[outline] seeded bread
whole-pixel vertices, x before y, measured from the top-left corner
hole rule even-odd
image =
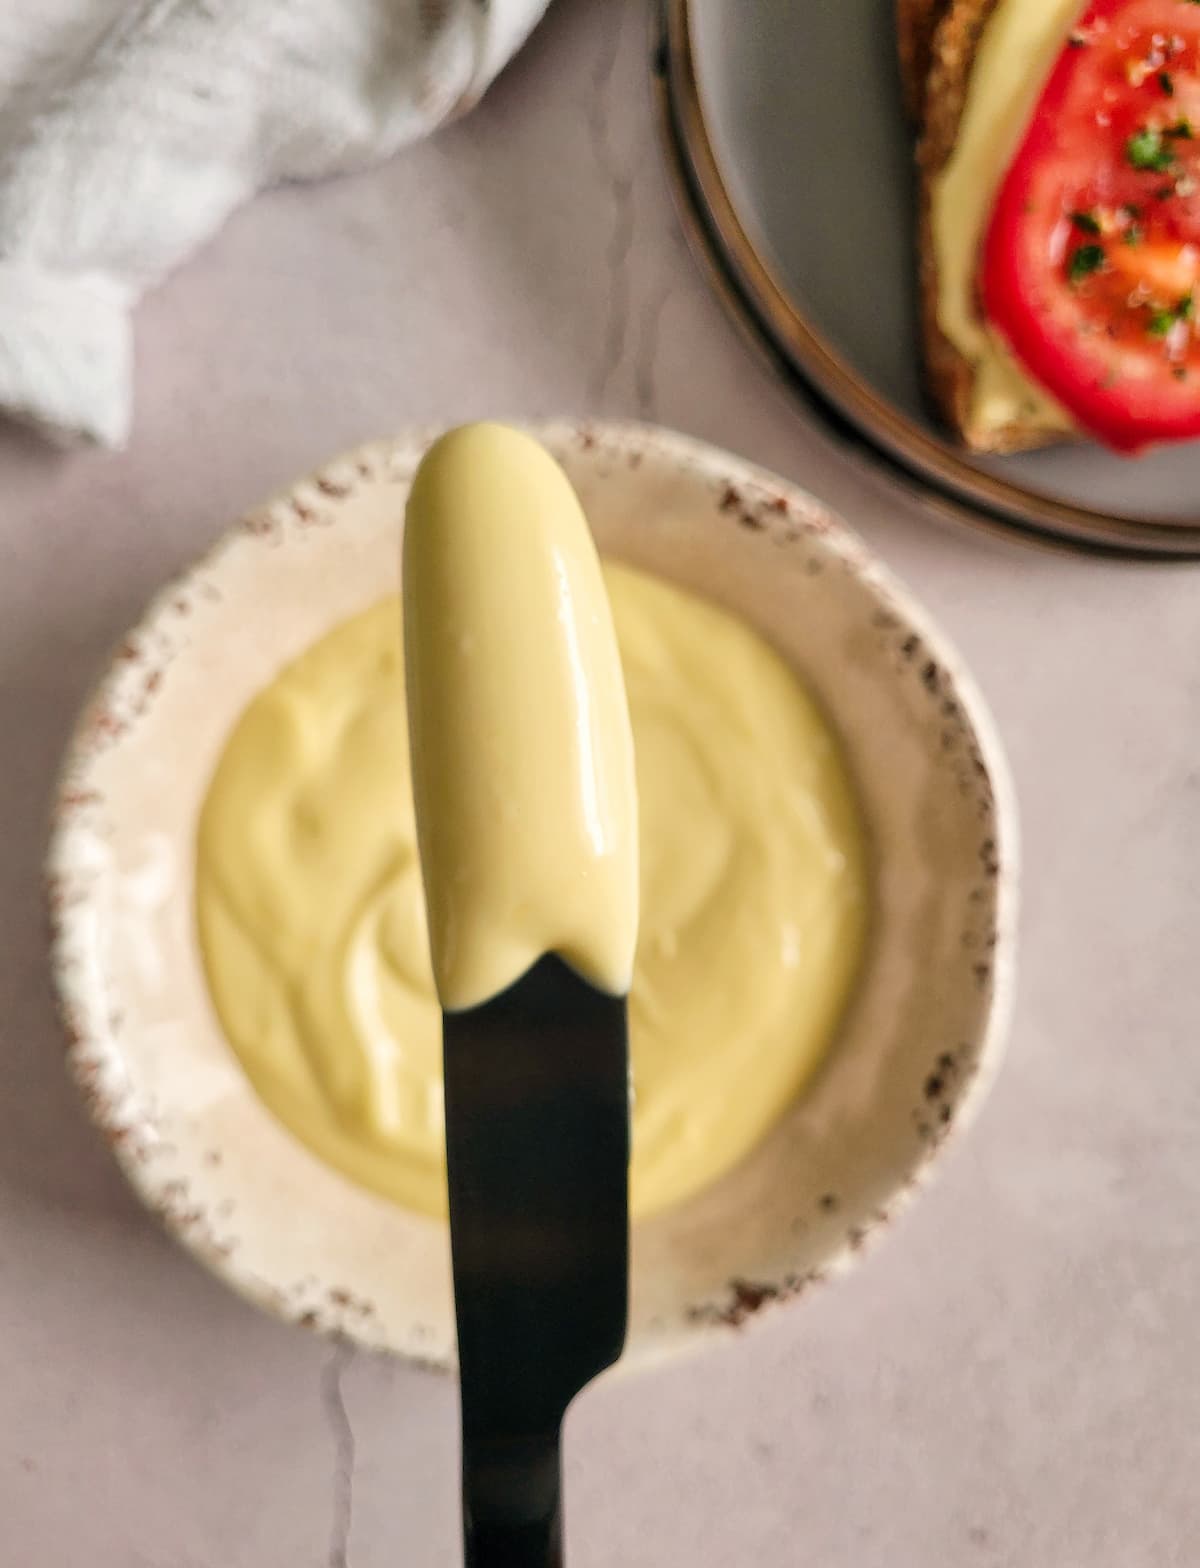
[[[917,159],[919,178],[918,266],[925,381],[932,401],[945,424],[973,451],[1008,454],[1062,442],[1063,432],[1040,427],[1036,422],[1017,421],[969,439],[967,432],[974,368],[942,332],[938,318],[938,273],[932,238],[931,195],[933,182],[953,152],[966,102],[971,70],[984,28],[999,0],[897,0],[900,61],[907,103],[920,106],[917,115]]]

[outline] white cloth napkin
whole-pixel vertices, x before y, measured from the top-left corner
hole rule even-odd
[[[83,437],[116,447],[128,436],[132,398],[131,310],[141,295],[215,231],[236,207],[266,185],[349,170],[394,152],[472,105],[533,28],[548,0],[8,0],[0,5],[0,407],[63,438]]]

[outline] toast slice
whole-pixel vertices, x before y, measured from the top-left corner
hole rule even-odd
[[[933,183],[953,152],[966,102],[971,72],[984,29],[999,0],[897,0],[898,46],[907,102],[919,105],[917,159],[919,179],[918,252],[921,333],[927,390],[939,415],[961,441],[975,451],[1000,455],[1035,449],[1071,439],[1062,430],[1045,428],[1034,421],[1016,421],[985,433],[967,434],[975,369],[941,330],[938,317],[938,273],[932,233],[931,204]]]

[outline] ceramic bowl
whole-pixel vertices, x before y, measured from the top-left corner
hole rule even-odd
[[[870,834],[874,919],[861,979],[825,1068],[771,1136],[733,1173],[683,1206],[634,1227],[629,1364],[692,1345],[799,1297],[848,1265],[907,1202],[978,1102],[1000,1056],[1012,981],[1017,875],[1016,819],[1003,756],[986,711],[959,658],[906,593],[845,525],[808,494],[734,457],[669,432],[629,425],[551,423],[534,431],[561,460],[578,490],[602,550],[669,578],[741,614],[784,654],[821,701],[842,737]],[[57,799],[48,875],[56,970],[74,1078],[130,1181],[170,1230],[234,1288],[278,1315],[442,1368],[453,1364],[454,1332],[447,1228],[399,1209],[322,1165],[259,1103],[222,1035],[207,994],[193,922],[194,833],[199,808],[226,737],[245,703],[286,663],[332,626],[397,586],[400,531],[410,479],[431,431],[363,447],[246,516],[198,565],[164,591],[122,645],[78,724]]]

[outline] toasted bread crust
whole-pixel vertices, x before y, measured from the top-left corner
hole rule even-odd
[[[932,229],[932,195],[934,182],[953,152],[966,103],[971,73],[984,29],[1000,0],[952,0],[945,6],[936,0],[897,2],[902,9],[940,12],[931,40],[917,153],[919,175],[918,266],[921,323],[926,383],[932,401],[941,417],[971,450],[1004,455],[1069,440],[1062,431],[1044,428],[1033,421],[1014,421],[989,433],[967,433],[975,369],[941,330],[938,311],[938,269]]]
[[[902,90],[906,109],[915,126],[921,124],[935,28],[948,8],[951,0],[896,0],[896,28]]]

